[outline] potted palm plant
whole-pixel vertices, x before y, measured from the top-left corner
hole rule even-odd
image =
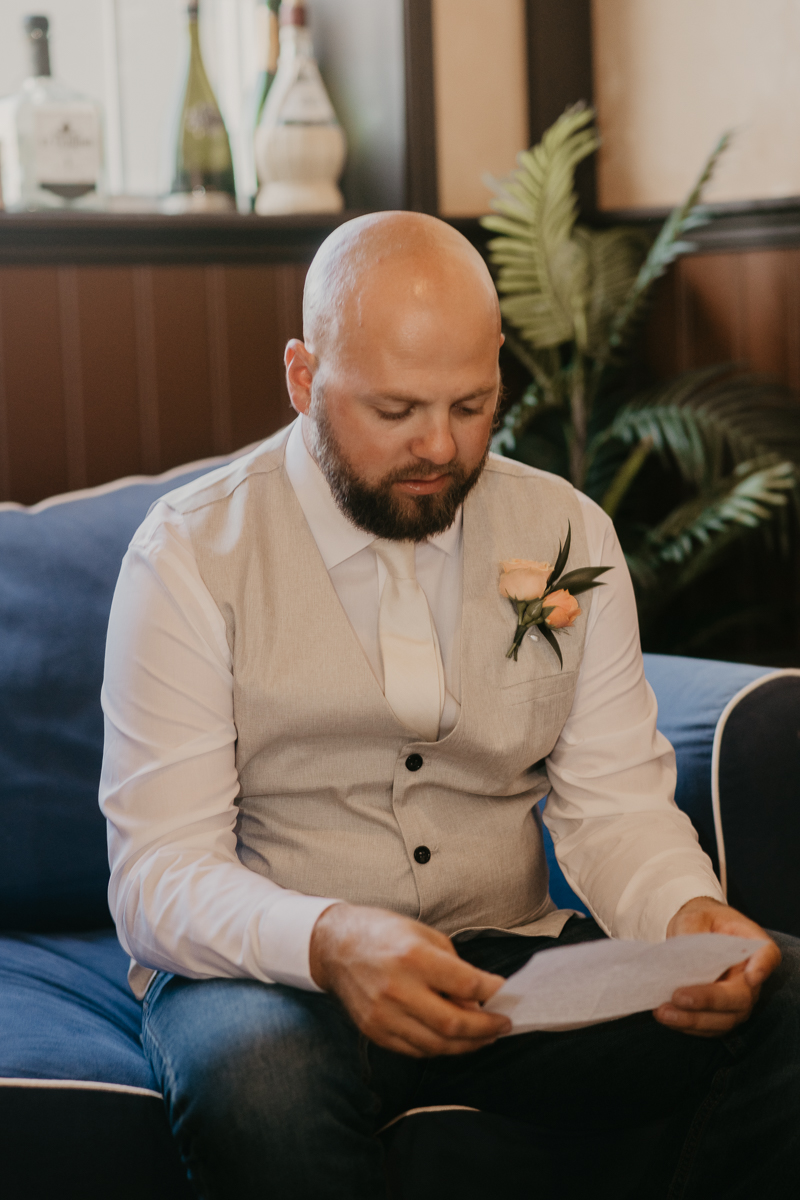
[[[598,502],[614,520],[633,576],[644,639],[700,577],[721,563],[741,539],[755,534],[787,553],[795,532],[800,458],[800,405],[787,389],[728,364],[688,372],[674,380],[642,387],[637,345],[654,285],[677,257],[695,249],[685,235],[712,217],[701,205],[702,191],[727,143],[727,134],[716,146],[686,200],[674,209],[654,238],[644,230],[628,226],[593,230],[579,223],[574,181],[575,167],[599,147],[592,109],[580,104],[566,111],[544,135],[540,144],[519,156],[517,172],[495,185],[494,213],[481,222],[495,236],[487,243],[503,314],[506,344],[530,374],[530,385],[505,414],[493,441],[496,451],[563,475]],[[692,645],[702,644],[703,632],[695,620]],[[729,623],[747,619],[744,610],[727,614]]]

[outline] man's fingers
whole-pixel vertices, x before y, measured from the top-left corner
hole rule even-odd
[[[428,1058],[444,1056],[454,1056],[472,1053],[492,1043],[493,1039],[483,1042],[461,1042],[438,1038],[420,1025],[417,1030],[408,1030],[408,1038],[402,1038],[397,1034],[381,1031],[373,1041],[378,1045],[390,1050],[418,1058]]]
[[[385,987],[375,991],[364,991],[351,995],[350,1011],[363,1033],[378,1044],[388,1046],[387,1036],[398,1036],[408,1041],[424,1054],[462,1053],[490,1043],[511,1028],[508,1018],[500,1014],[487,1013],[470,1002],[454,1002],[431,989],[426,980],[410,975],[404,975],[390,980]]]
[[[707,1036],[718,1036],[729,1031],[747,1019],[758,996],[758,989],[750,987],[743,972],[736,969],[721,981],[714,984],[679,989],[674,993],[671,1003],[663,1005],[655,1011],[654,1016],[661,1023],[684,1032]]]
[[[471,1040],[493,1040],[502,1034],[510,1031],[511,1024],[508,1018],[501,1014],[487,1013],[480,1009],[468,1009],[454,1003],[434,992],[421,989],[419,993],[408,1005],[427,1026],[446,1039]]]
[[[420,953],[420,966],[430,987],[455,999],[483,1003],[491,998],[505,981],[503,977],[480,970],[456,956],[444,953],[436,947],[425,947]]]
[[[678,1009],[692,1011],[741,1012],[749,1012],[755,1001],[754,990],[747,982],[745,974],[740,974],[713,984],[678,989],[672,996],[672,1005]]]
[[[425,1053],[416,1046],[395,1034],[391,1033],[383,1033],[379,1038],[373,1039],[375,1043],[383,1048],[397,1053],[416,1058],[426,1057]]]
[[[389,1049],[396,1049],[403,1053],[409,1053],[399,1043],[411,1048],[415,1057],[431,1057],[443,1055],[455,1055],[473,1052],[495,1041],[497,1034],[493,1030],[488,1036],[476,1037],[445,1036],[400,1008],[396,1007],[386,1015],[371,1040]]]
[[[655,1011],[654,1016],[661,1023],[680,1032],[707,1037],[721,1036],[729,1032],[747,1018],[745,1013],[721,1012],[688,1012],[670,1005],[664,1005]]]
[[[767,945],[758,950],[748,961],[745,967],[744,974],[751,987],[758,987],[768,978],[781,962],[782,956],[779,947],[771,940]]]
[[[458,1003],[454,1003],[418,980],[404,980],[401,985],[393,988],[390,995],[384,996],[375,1013],[376,1024],[385,1020],[385,1014],[394,1010],[401,1012],[423,1025],[439,1038],[464,1044],[477,1041],[484,1043],[492,1041],[502,1034],[510,1031],[511,1025],[507,1017],[500,1014],[488,1013],[479,1008],[467,1008]]]

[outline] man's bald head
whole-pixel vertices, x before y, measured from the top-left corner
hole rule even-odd
[[[435,317],[437,325],[481,328],[491,336],[500,337],[500,314],[494,285],[485,263],[473,246],[451,226],[429,215],[407,212],[383,212],[356,218],[338,227],[323,243],[311,264],[305,283],[303,310],[305,344],[319,362],[344,354],[357,343],[374,338],[394,340],[401,354],[425,349],[420,343]]]
[[[369,215],[341,225],[323,244],[309,269],[304,296],[304,343],[292,338],[285,351],[287,385],[292,405],[303,417],[303,436],[342,511],[354,524],[378,537],[421,540],[448,527],[480,475],[486,458],[500,387],[498,354],[502,343],[497,295],[485,264],[469,242],[444,222],[416,213],[394,212]]]

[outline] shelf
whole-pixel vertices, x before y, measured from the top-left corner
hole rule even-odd
[[[309,263],[320,243],[338,225],[362,213],[359,209],[340,213],[266,217],[238,213],[171,215],[151,213],[114,213],[62,212],[0,213],[0,265],[79,265]],[[690,233],[689,238],[701,252],[800,246],[800,198],[786,200],[710,206],[713,222]],[[595,213],[588,221],[593,225],[634,224],[654,227],[668,214],[666,209]],[[452,218],[451,223],[481,248],[489,237],[475,218]]]
[[[800,246],[800,196],[770,200],[740,201],[705,205],[711,221],[706,225],[690,231],[685,239],[694,244],[701,253],[717,251],[723,252],[792,247]],[[598,212],[591,223],[603,227],[621,224],[641,225],[655,229],[669,214],[669,208],[653,209],[633,209]]]
[[[310,261],[319,245],[333,229],[359,212],[270,217],[241,214],[193,214],[176,216],[148,213],[111,213],[61,212],[0,213],[0,265],[83,265],[251,263],[289,263]]]

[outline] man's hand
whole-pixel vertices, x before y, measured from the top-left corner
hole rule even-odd
[[[511,1029],[510,1021],[504,1016],[482,1012],[478,1004],[489,999],[504,982],[502,977],[479,970],[459,958],[449,938],[422,924],[382,909],[357,906],[341,902],[325,910],[314,925],[310,949],[311,976],[319,987],[336,994],[361,1032],[381,1047],[415,1057],[459,1054],[480,1049]]]
[[[656,1020],[670,1027],[697,1036],[711,1037],[724,1035],[748,1018],[759,996],[761,985],[781,962],[781,953],[777,946],[759,926],[734,909],[710,898],[701,897],[691,900],[679,910],[667,927],[667,937],[704,932],[710,932],[768,940],[768,944],[755,953],[747,962],[733,967],[715,983],[678,989],[673,995],[671,1003],[660,1006],[654,1013]]]

